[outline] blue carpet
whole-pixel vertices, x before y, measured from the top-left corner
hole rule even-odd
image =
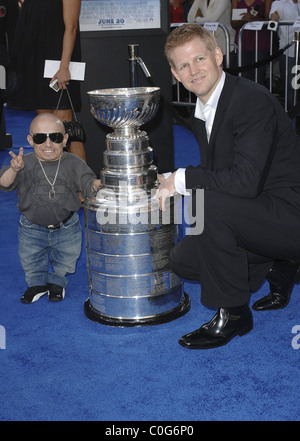
[[[18,259],[17,242],[18,213],[16,195],[0,192],[1,206],[0,217],[1,239],[0,331],[6,330],[5,348],[0,350],[0,421],[7,421],[230,421],[300,421],[300,356],[298,336],[292,333],[292,328],[300,324],[300,287],[295,287],[288,307],[279,311],[261,313],[254,312],[254,330],[243,337],[237,337],[224,347],[207,351],[193,351],[182,348],[176,341],[184,334],[197,328],[212,317],[215,312],[200,305],[200,285],[185,281],[185,290],[191,298],[191,309],[186,315],[172,322],[151,327],[129,328],[108,327],[91,321],[83,314],[83,305],[89,294],[84,248],[79,260],[76,274],[70,275],[65,301],[51,304],[46,297],[31,305],[23,305],[19,299],[26,287],[24,276]],[[199,163],[199,152],[193,136],[180,126],[174,125],[176,167]],[[6,110],[7,133],[12,133],[15,151],[21,145],[28,149],[26,136],[32,113]],[[251,304],[267,293],[268,287],[265,283],[260,290],[252,296]],[[9,162],[8,151],[0,151],[0,165]],[[83,225],[83,214],[81,210],[80,217]]]

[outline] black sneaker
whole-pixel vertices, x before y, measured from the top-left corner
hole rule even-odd
[[[48,287],[49,286],[35,286],[33,287],[29,287],[22,296],[21,299],[22,302],[28,304],[35,302],[38,300],[43,296],[47,294],[49,294]]]
[[[55,302],[63,300],[65,296],[65,289],[62,287],[56,284],[54,284],[48,283],[49,296],[49,300]]]

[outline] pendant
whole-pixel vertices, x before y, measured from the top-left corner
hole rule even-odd
[[[55,191],[53,186],[49,192],[49,199],[54,200],[55,198]]]

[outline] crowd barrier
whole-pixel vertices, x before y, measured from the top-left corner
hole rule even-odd
[[[200,24],[214,33],[219,28],[224,32],[225,42],[227,50],[224,59],[224,70],[235,75],[242,76],[245,71],[254,69],[255,73],[254,81],[257,81],[257,72],[259,67],[265,64],[268,69],[268,84],[266,84],[271,93],[278,94],[278,91],[274,90],[274,78],[280,76],[279,69],[278,60],[281,54],[287,53],[288,50],[294,50],[294,57],[293,66],[295,66],[294,76],[294,88],[288,81],[288,57],[286,57],[285,68],[285,73],[281,79],[284,85],[281,98],[285,109],[292,117],[295,117],[295,111],[300,105],[297,101],[298,89],[297,79],[299,54],[300,26],[300,22],[283,21],[278,23],[267,21],[262,22],[251,22],[250,27],[247,22],[239,31],[238,45],[234,49],[237,55],[237,66],[230,65],[232,59],[230,56],[231,49],[228,30],[222,23]],[[243,42],[243,33],[247,30],[255,33],[255,45],[254,64],[242,66]],[[195,106],[195,99],[194,95],[184,89],[182,85],[173,78],[174,89],[173,94],[173,105],[178,106]],[[270,47],[269,56],[262,60],[258,60],[258,48],[259,34],[264,27],[268,29],[270,36]],[[289,37],[287,43],[283,49],[279,50],[278,44],[277,33],[278,27],[285,27],[286,33]],[[288,108],[288,94],[291,88],[293,89],[293,103],[294,109]],[[294,32],[289,32],[292,26]],[[182,25],[180,24],[174,24],[173,26]]]

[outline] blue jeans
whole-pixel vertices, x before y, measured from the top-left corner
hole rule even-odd
[[[23,270],[24,270],[27,283],[29,287],[43,285],[47,283],[53,283],[61,286],[65,288],[68,282],[66,276],[67,273],[74,273],[76,268],[77,261],[81,252],[82,240],[82,230],[78,214],[75,213],[70,219],[58,229],[52,230],[29,221],[25,216],[21,215],[19,223],[19,255]]]

